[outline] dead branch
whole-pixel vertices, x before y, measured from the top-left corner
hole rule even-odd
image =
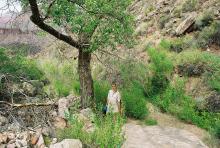
[[[32,103],[18,104],[13,104],[6,101],[0,101],[0,104],[4,104],[8,105],[12,107],[21,108],[25,107],[40,106],[55,106],[58,105],[54,102],[40,103]]]

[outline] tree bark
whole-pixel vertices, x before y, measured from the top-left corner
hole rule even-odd
[[[86,52],[81,49],[79,50],[78,63],[78,70],[80,82],[80,87],[81,103],[81,107],[84,108],[88,107],[92,105],[92,103],[94,96],[93,85],[93,81],[91,73],[91,69],[90,65],[91,59],[91,54],[90,52]]]

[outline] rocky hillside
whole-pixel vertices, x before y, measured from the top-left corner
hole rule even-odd
[[[216,20],[220,20],[220,9],[219,11],[220,4],[218,0],[183,0],[185,1],[179,0],[158,0],[154,1],[144,0],[136,0],[130,8],[131,12],[136,16],[136,25],[137,27],[136,32],[138,36],[144,36],[148,38],[153,35],[159,37],[158,38],[179,36],[198,30],[197,25],[209,25],[205,23],[211,23],[208,21]],[[207,22],[202,22],[206,20]],[[205,24],[200,24],[200,23],[204,23]]]

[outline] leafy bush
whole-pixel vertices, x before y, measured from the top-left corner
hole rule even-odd
[[[149,118],[148,118],[144,121],[146,125],[151,125],[149,126],[153,125],[157,125],[157,120]]]
[[[157,50],[153,48],[149,48],[148,51],[148,53],[150,57],[151,61],[150,65],[149,65],[151,70],[153,74],[152,78],[151,79],[151,88],[148,88],[148,95],[151,95],[159,92],[164,90],[167,86],[169,82],[168,79],[173,69],[173,65],[171,60],[167,57],[165,51],[159,50]]]
[[[198,1],[196,0],[187,0],[183,3],[182,7],[182,11],[184,12],[188,12],[191,11],[189,12],[194,11],[196,10],[196,8]]]
[[[70,124],[70,127],[66,128],[63,130],[58,132],[59,134],[60,139],[70,138],[71,139],[80,139],[84,145],[91,147],[95,147],[106,148],[104,147],[112,148],[119,147],[122,145],[123,139],[123,135],[121,134],[122,130],[122,126],[124,122],[123,118],[119,116],[114,117],[111,113],[105,116],[104,117],[97,114],[95,117],[94,122],[95,129],[94,131],[89,133],[87,132],[83,129],[84,123],[77,118],[77,116],[69,116],[68,120]]]

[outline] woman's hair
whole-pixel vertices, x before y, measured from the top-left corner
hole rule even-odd
[[[116,82],[112,82],[111,85],[113,85],[117,86]]]

